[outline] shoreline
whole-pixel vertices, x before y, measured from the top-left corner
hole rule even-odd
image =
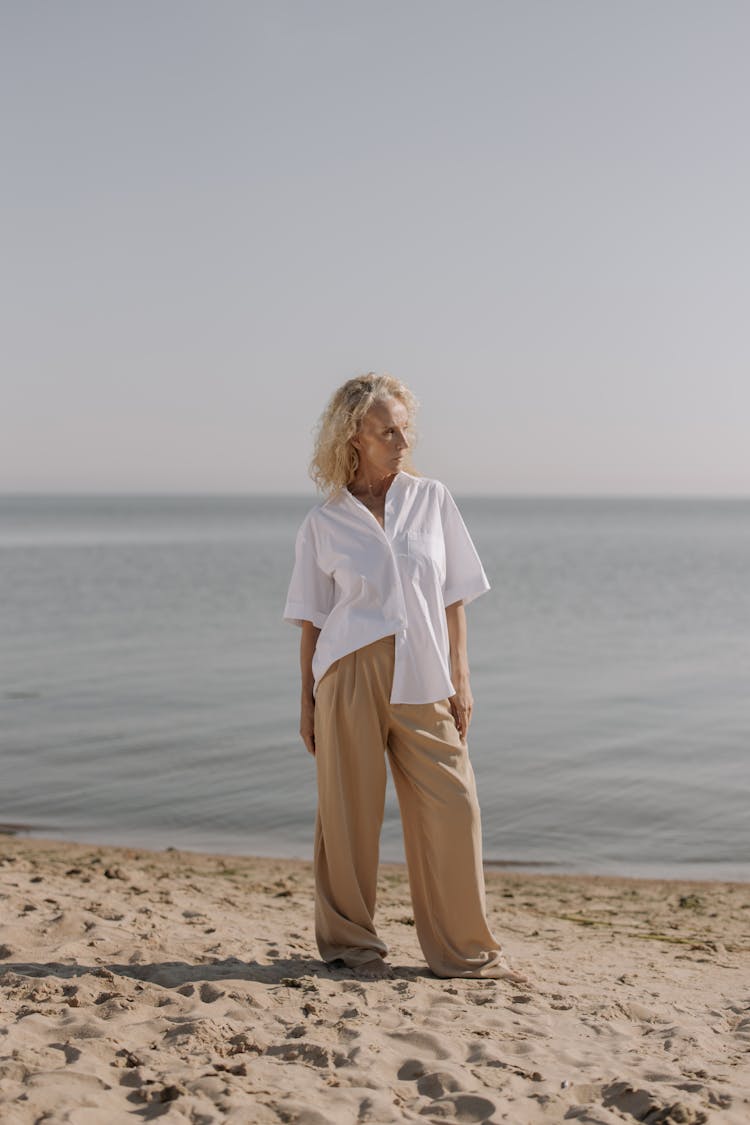
[[[736,861],[690,860],[681,865],[666,862],[661,866],[653,864],[653,870],[631,865],[603,866],[599,869],[579,867],[554,860],[505,859],[485,856],[482,861],[486,873],[496,870],[532,874],[536,873],[575,878],[589,877],[609,879],[627,879],[664,882],[724,883],[750,886],[750,861]],[[254,849],[252,837],[247,848],[238,849],[231,846],[208,846],[205,840],[189,846],[158,843],[152,839],[142,844],[132,839],[129,833],[115,835],[114,840],[96,832],[76,834],[75,829],[66,830],[35,826],[18,822],[0,821],[0,839],[20,839],[103,848],[119,848],[160,854],[171,851],[179,851],[191,854],[249,859],[286,860],[311,863],[311,856]],[[405,859],[386,859],[380,863],[405,867]]]
[[[486,869],[488,918],[512,965],[532,976],[529,990],[501,981],[435,978],[424,964],[415,933],[404,866],[381,863],[376,921],[390,949],[393,979],[370,981],[321,963],[314,943],[312,865],[303,860],[84,844],[5,835],[0,840],[2,1049],[0,1053],[0,1115],[8,1125],[30,1125],[42,1118],[123,1125],[137,1115],[170,1121],[313,1125],[420,1121],[549,1124],[572,1118],[611,1125],[637,1119],[665,1125],[745,1125],[750,1116],[750,886],[744,884]]]

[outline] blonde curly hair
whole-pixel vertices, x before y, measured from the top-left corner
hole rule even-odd
[[[374,403],[389,397],[396,398],[405,406],[408,414],[408,430],[410,441],[413,441],[413,425],[418,405],[417,399],[404,383],[386,373],[381,375],[371,372],[350,379],[334,392],[316,427],[314,450],[309,469],[310,476],[320,490],[332,495],[344,488],[354,480],[359,461],[358,453],[351,440],[359,430],[362,420]],[[415,473],[408,452],[403,467],[407,472]]]

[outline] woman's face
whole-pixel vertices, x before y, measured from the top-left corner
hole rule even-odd
[[[370,476],[386,476],[398,473],[409,446],[408,436],[408,411],[401,401],[392,396],[375,403],[363,417],[359,432],[351,441],[359,455],[359,470]]]

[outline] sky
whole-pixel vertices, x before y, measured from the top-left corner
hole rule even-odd
[[[1,0],[0,9],[1,244],[0,297],[0,492],[314,492],[307,474],[314,425],[333,389],[356,373],[389,372],[407,383],[421,402],[415,465],[461,494],[571,494],[750,495],[750,145],[749,4],[741,0],[399,0]]]

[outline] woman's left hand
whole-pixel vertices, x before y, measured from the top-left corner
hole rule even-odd
[[[462,739],[466,738],[472,716],[474,702],[469,682],[468,676],[453,681],[457,691],[448,700],[456,727]]]

